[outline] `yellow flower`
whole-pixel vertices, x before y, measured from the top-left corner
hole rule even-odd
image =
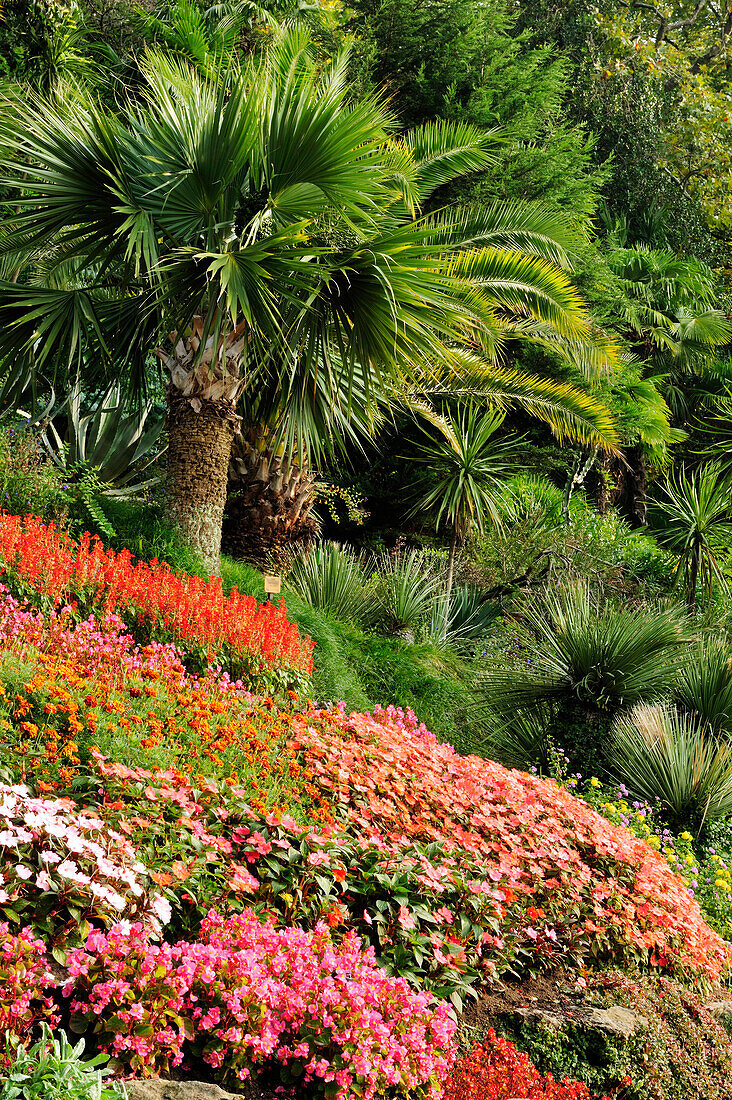
[[[724,879],[718,878],[715,881],[715,885],[719,888],[727,888],[728,886]]]
[[[692,835],[687,831],[685,831],[680,834],[682,840],[689,842],[693,839]]]
[[[600,786],[600,782],[598,778],[594,777],[593,776],[590,780],[590,785],[595,788],[599,787]]]

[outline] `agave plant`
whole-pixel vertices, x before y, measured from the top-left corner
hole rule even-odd
[[[659,800],[677,825],[687,824],[700,829],[704,823],[732,814],[732,745],[717,738],[705,723],[680,712],[666,702],[652,704],[640,704],[616,719],[612,733],[612,761],[615,774],[635,796],[652,803]]]
[[[144,477],[144,472],[160,454],[159,442],[164,426],[163,416],[158,415],[152,401],[136,405],[127,402],[119,385],[113,385],[97,399],[90,401],[77,383],[71,390],[56,415],[42,433],[41,440],[52,460],[70,473],[92,471],[107,496],[125,496],[137,493],[158,483],[160,476]],[[59,422],[61,412],[65,421],[63,427]]]
[[[350,548],[332,542],[318,545],[308,552],[296,557],[287,579],[287,585],[311,605],[326,612],[334,618],[346,622],[353,622],[364,625],[371,621],[375,612],[375,604],[373,588],[363,564]]]

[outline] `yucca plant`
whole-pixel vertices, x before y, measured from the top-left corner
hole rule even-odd
[[[444,624],[445,634],[449,629],[450,601],[457,545],[473,533],[481,534],[490,526],[500,526],[502,520],[501,501],[505,494],[504,482],[517,466],[518,439],[497,436],[505,417],[503,413],[482,409],[471,403],[444,417],[437,437],[416,445],[411,459],[423,469],[414,484],[415,503],[411,514],[432,513],[438,528],[443,524],[451,531],[445,587]]]
[[[620,608],[594,600],[586,583],[576,583],[526,603],[518,627],[519,641],[526,661],[522,670],[492,670],[483,674],[481,681],[486,710],[509,716],[517,709],[556,707],[556,742],[567,751],[574,765],[595,770],[604,764],[606,723],[620,710],[638,702],[657,700],[670,692],[683,656],[683,646],[689,637],[686,623],[676,610],[650,607],[635,609]]]
[[[485,758],[495,760],[506,767],[529,771],[533,769],[544,775],[553,774],[559,762],[559,753],[554,744],[553,731],[555,717],[553,708],[548,707],[519,709],[510,714],[490,712],[484,715],[479,732],[474,733],[469,745],[470,751]]]
[[[371,621],[375,613],[375,600],[373,586],[361,561],[350,548],[332,542],[317,545],[308,552],[297,557],[294,562],[287,578],[287,586],[298,594],[312,606],[324,611],[337,620],[365,625]]]
[[[692,650],[688,652],[678,671],[678,677],[671,693],[672,700],[680,709],[694,719],[703,723],[716,734],[732,735],[732,649],[726,639],[716,636],[703,636]]]
[[[612,770],[634,796],[652,803],[658,799],[676,826],[690,826],[700,830],[704,823],[732,814],[732,745],[716,737],[706,724],[677,710],[670,704],[662,702],[654,704],[640,704],[616,719],[612,732]]]
[[[676,573],[683,587],[687,604],[692,612],[696,606],[699,586],[708,600],[716,581],[724,590],[729,586],[722,567],[732,541],[732,478],[716,463],[710,463],[693,472],[682,469],[673,475],[659,491],[650,513],[659,542],[677,557]]]
[[[386,630],[400,636],[412,644],[420,625],[429,621],[442,588],[442,578],[434,570],[433,564],[423,550],[412,549],[381,553],[373,559],[376,596],[380,618]]]
[[[459,653],[469,654],[474,648],[477,642],[488,633],[498,614],[497,606],[492,602],[487,600],[480,589],[472,585],[454,585],[448,598],[446,594],[438,595],[434,602],[432,616],[423,633],[423,639],[439,646],[445,646]]]

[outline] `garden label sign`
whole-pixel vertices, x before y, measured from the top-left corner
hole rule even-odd
[[[264,574],[264,588],[268,601],[272,594],[279,594],[281,590],[281,576],[271,575]]]

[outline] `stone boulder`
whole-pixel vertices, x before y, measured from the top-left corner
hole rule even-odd
[[[141,1081],[124,1081],[129,1100],[242,1100],[241,1095],[237,1096],[223,1090],[217,1085],[191,1081],[182,1082],[157,1079]]]

